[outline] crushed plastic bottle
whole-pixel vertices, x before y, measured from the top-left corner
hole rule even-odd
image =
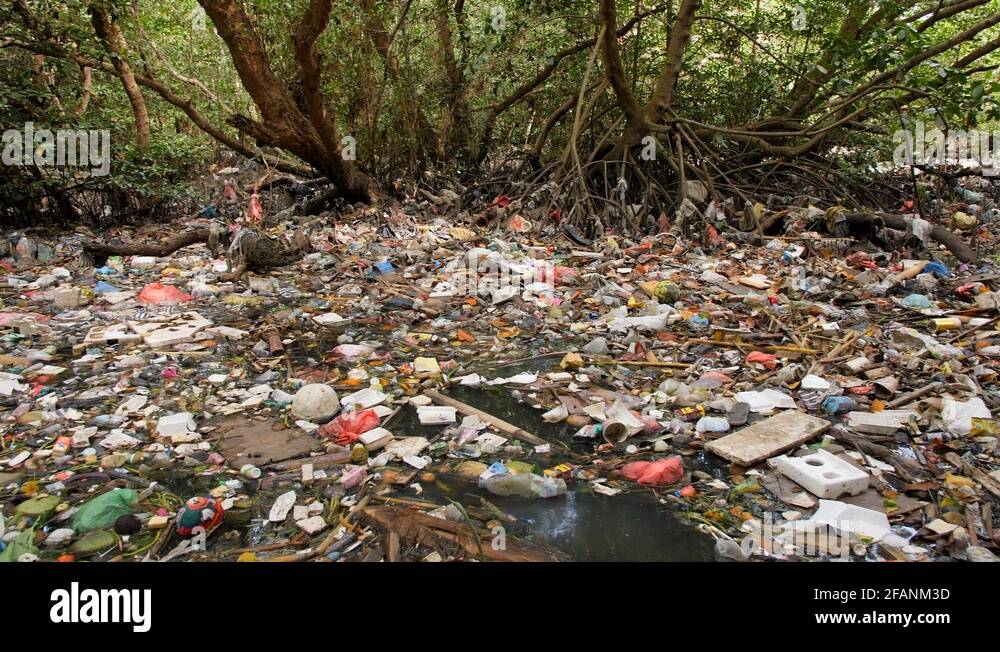
[[[517,475],[507,474],[495,475],[486,479],[483,483],[484,487],[493,494],[503,496],[516,495],[531,498],[549,498],[565,494],[567,486],[564,480],[560,478],[545,477],[534,474],[523,473]]]

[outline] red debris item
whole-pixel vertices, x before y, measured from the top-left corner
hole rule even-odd
[[[757,351],[752,351],[747,357],[747,363],[760,363],[769,369],[774,369],[777,365],[777,355]]]
[[[255,192],[251,197],[249,202],[246,219],[248,224],[254,227],[258,227],[262,224],[263,214],[258,195]]]
[[[875,393],[875,384],[866,384],[864,385],[859,385],[849,388],[848,391],[849,394],[858,395],[867,395]]]
[[[849,256],[845,260],[851,267],[859,269],[877,269],[877,264],[873,261],[872,261],[866,252],[857,252]]]
[[[671,223],[668,216],[665,211],[661,213],[657,221],[657,227],[659,233],[665,233],[669,231],[671,227]]]
[[[47,322],[50,318],[50,316],[32,312],[0,312],[0,327],[6,326],[11,320],[18,319],[29,319],[36,322],[41,323]]]
[[[508,222],[507,227],[514,232],[523,233],[531,230],[532,226],[531,222],[525,219],[520,215],[514,215]]]
[[[652,243],[646,239],[638,245],[638,246],[626,248],[624,251],[625,255],[636,258],[648,252],[652,249]]]
[[[901,207],[900,212],[908,212],[913,210],[915,206],[914,200],[910,199],[904,201]]]
[[[549,266],[541,266],[538,272],[538,282],[547,283],[551,283],[555,285],[563,285],[567,279],[571,279],[577,277],[577,270],[568,267],[560,266]]]
[[[558,224],[561,220],[561,209],[555,207],[547,216]]]
[[[492,205],[501,208],[505,208],[512,202],[511,198],[505,195],[501,195],[496,197]]]
[[[224,198],[229,202],[235,203],[238,198],[235,190],[231,184],[227,183],[224,188]]]
[[[321,437],[335,439],[336,443],[343,446],[348,446],[354,444],[362,434],[371,430],[379,425],[380,419],[374,410],[368,409],[360,411],[344,412],[332,421],[323,426],[318,432]]]
[[[174,305],[186,302],[191,300],[192,296],[184,293],[176,287],[171,285],[165,285],[161,283],[152,283],[144,287],[138,297],[139,301],[159,305]]]
[[[666,485],[673,484],[680,480],[684,473],[682,461],[678,456],[651,462],[635,462],[625,465],[622,469],[623,476],[630,481],[645,485]]]
[[[709,226],[706,230],[706,242],[708,246],[715,247],[720,247],[726,245],[725,241],[714,226]]]

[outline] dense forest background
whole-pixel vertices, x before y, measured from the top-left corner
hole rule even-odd
[[[28,122],[51,129],[111,129],[113,161],[107,178],[30,166],[0,167],[4,210],[80,216],[119,202],[155,214],[194,192],[203,170],[234,153],[258,161],[260,168],[328,179],[349,202],[368,202],[422,184],[481,188],[488,199],[503,193],[545,193],[556,198],[564,217],[583,226],[598,213],[613,210],[623,228],[641,228],[682,209],[692,181],[699,181],[715,200],[733,199],[738,210],[769,195],[803,193],[860,206],[892,206],[901,190],[879,176],[878,163],[891,162],[898,132],[920,123],[951,130],[992,129],[1000,117],[1000,0],[671,0],[666,2],[605,0],[7,0],[0,9],[0,128],[22,130]]]

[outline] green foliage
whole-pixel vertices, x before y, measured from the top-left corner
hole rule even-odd
[[[322,86],[340,132],[356,139],[361,164],[389,179],[432,162],[448,167],[453,153],[473,156],[495,107],[549,65],[560,51],[593,38],[598,31],[597,0],[412,0],[338,1],[318,45],[323,57]],[[1000,0],[994,0],[922,29],[921,24],[939,3],[896,0],[706,0],[698,13],[673,109],[697,123],[740,129],[783,114],[810,89],[810,79],[818,85],[817,104],[802,116],[806,127],[823,116],[823,107],[840,101],[880,72],[894,68],[1000,10]],[[92,104],[82,118],[72,112],[80,97],[79,65],[62,57],[44,59],[51,83],[41,83],[28,52],[12,47],[0,49],[0,119],[5,124],[95,125],[113,129],[116,146],[112,181],[147,193],[184,195],[183,180],[210,155],[211,138],[202,133],[178,134],[178,123],[188,119],[148,88],[143,89],[153,122],[154,142],[146,152],[128,144],[134,134],[131,107],[116,76],[95,70]],[[195,0],[101,0],[111,11],[130,46],[125,58],[137,73],[152,76],[183,98],[190,98],[207,120],[236,137],[229,120],[234,115],[260,119],[228,51]],[[893,131],[916,120],[931,120],[957,128],[982,127],[1000,122],[1000,83],[997,51],[974,63],[973,72],[955,67],[956,61],[996,35],[996,26],[971,41],[945,51],[892,78],[868,103],[864,124],[884,134],[841,128],[822,144],[866,167],[874,153],[889,151]],[[562,60],[552,75],[496,118],[490,152],[501,154],[533,144],[541,125],[554,110],[579,92],[592,48],[586,46]],[[96,0],[24,0],[39,24],[31,24],[11,6],[0,8],[4,37],[28,43],[59,42],[75,55],[105,62],[113,61],[91,27],[87,8]],[[300,74],[292,46],[308,0],[243,0],[270,58],[271,69],[297,100]],[[640,102],[647,100],[664,65],[664,50],[679,0],[641,21],[619,42],[627,76]],[[611,89],[595,101],[584,131],[591,144],[622,127]],[[573,125],[572,112],[554,126],[545,155],[558,159]],[[660,5],[652,0],[617,2],[619,24]],[[725,149],[746,149],[728,133],[717,133],[706,139]],[[469,142],[451,143],[456,115],[468,122]],[[376,47],[376,33],[387,35],[397,27],[388,57]],[[433,130],[433,143],[420,142],[421,119]],[[445,45],[440,27],[442,11],[452,41]],[[858,37],[845,28],[856,13]],[[599,55],[590,80],[604,73]],[[448,70],[451,60],[459,73],[456,81]]]

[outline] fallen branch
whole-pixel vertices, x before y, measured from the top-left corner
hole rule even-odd
[[[497,550],[491,545],[478,546],[468,523],[458,523],[430,516],[411,510],[388,507],[369,507],[363,510],[363,515],[391,533],[395,532],[403,540],[412,545],[423,545],[435,548],[447,549],[452,546],[457,546],[467,554],[478,557],[482,553],[486,558],[496,561],[538,562],[549,561],[559,561],[556,557],[542,551],[529,548],[511,539],[507,539],[505,550]],[[490,540],[493,535],[489,530],[475,529],[475,535],[486,541]]]
[[[547,441],[516,426],[457,400],[443,395],[434,390],[426,389],[424,394],[438,404],[453,407],[460,413],[470,416],[476,416],[501,431],[537,446],[547,444]]]
[[[951,253],[963,263],[974,263],[978,262],[978,256],[970,246],[963,240],[961,236],[939,225],[933,225],[929,235],[932,239],[948,248]],[[906,231],[910,225],[910,221],[906,216],[886,213],[872,214],[856,212],[846,214],[847,221],[852,224],[875,227],[881,225],[894,229]]]
[[[115,244],[90,240],[83,242],[84,253],[93,257],[124,256],[148,256],[163,257],[168,256],[182,248],[195,244],[204,243],[214,250],[224,243],[226,236],[225,230],[214,227],[199,227],[175,235],[159,243],[133,243]]]

